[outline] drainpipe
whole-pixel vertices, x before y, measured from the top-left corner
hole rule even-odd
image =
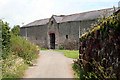
[[[78,50],[79,48],[80,41],[81,31],[81,27],[79,23],[79,35],[78,46]],[[80,22],[81,24],[81,21]]]
[[[78,48],[79,50],[79,46],[80,40],[79,41],[80,35],[80,24],[79,26],[79,33],[78,44]]]
[[[27,28],[25,28],[25,37],[27,41]]]
[[[80,25],[79,27],[79,39],[80,37]]]

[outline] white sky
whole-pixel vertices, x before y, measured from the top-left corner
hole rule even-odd
[[[12,28],[15,25],[21,25],[22,27],[22,23],[26,24],[31,22],[35,20],[46,18],[50,18],[53,14],[56,15],[65,15],[77,13],[88,11],[102,9],[106,8],[110,8],[114,6],[116,6],[117,8],[119,0],[0,0],[0,19],[4,19],[3,20],[8,22]]]

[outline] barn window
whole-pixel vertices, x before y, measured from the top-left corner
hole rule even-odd
[[[68,39],[68,35],[66,35],[66,39]]]

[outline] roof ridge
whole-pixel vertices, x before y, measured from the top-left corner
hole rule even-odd
[[[84,20],[87,19],[85,16],[87,16],[90,19],[96,18],[98,16],[98,13],[100,13],[101,11],[104,12],[104,10],[110,11],[111,12],[111,10],[113,10],[114,8],[104,8],[105,9],[91,10],[91,11],[85,11],[86,12],[74,13],[74,14],[69,14],[69,15],[52,15],[53,18],[55,18],[56,17],[56,21],[58,21],[58,23],[61,23],[61,22],[73,21],[73,20],[76,20],[77,21],[77,20]],[[48,23],[51,18],[51,17],[50,18],[43,18],[43,19],[36,20],[24,26],[34,25],[33,24],[44,24],[44,23]],[[96,14],[96,16],[93,15]],[[83,16],[85,14],[85,16]],[[94,13],[94,12],[96,12]],[[80,16],[82,16],[80,17]],[[77,17],[79,17],[77,18]],[[117,7],[116,7],[117,8]],[[91,17],[90,17],[91,16]],[[79,19],[78,19],[79,18]]]
[[[51,18],[44,18],[42,19],[36,20],[34,21],[38,21],[50,19]]]
[[[88,13],[92,12],[105,10],[112,9],[114,8],[104,8],[106,9],[101,9],[88,11],[77,13],[72,14],[68,15],[65,16],[70,16],[80,14]]]

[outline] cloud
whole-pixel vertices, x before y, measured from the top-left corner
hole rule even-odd
[[[25,23],[26,24],[35,20],[38,20],[39,19],[51,17],[52,14],[57,15],[61,15],[68,14],[77,13],[81,12],[86,11],[97,9],[111,7],[114,5],[116,5],[118,1],[116,0],[98,0],[100,1],[96,0],[0,0],[0,19],[2,19],[10,23],[11,25],[9,26],[18,25],[16,24],[22,25],[22,23]]]
[[[31,21],[42,18],[50,17],[51,13],[52,14],[51,10],[53,6],[53,2],[52,4],[50,0],[0,0],[0,19],[3,19],[7,21],[7,20],[11,22],[10,23],[14,24],[14,23],[18,24],[31,22]]]

